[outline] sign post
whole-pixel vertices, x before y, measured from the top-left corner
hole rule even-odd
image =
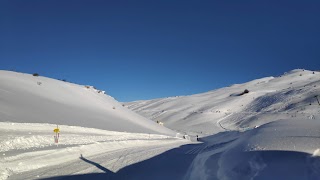
[[[59,129],[58,125],[57,124],[57,129],[56,127],[53,131],[55,134],[54,139],[55,143],[58,143],[60,130]]]

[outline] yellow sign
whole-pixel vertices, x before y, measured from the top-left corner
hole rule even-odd
[[[53,130],[55,133],[59,133],[60,131],[58,127]]]

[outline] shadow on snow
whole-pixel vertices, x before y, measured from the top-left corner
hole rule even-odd
[[[86,174],[72,175],[60,176],[45,178],[43,178],[49,180],[62,179],[66,180],[71,179],[104,179],[111,180],[115,179],[126,180],[128,179],[133,180],[151,180],[149,179],[157,180],[161,180],[165,179],[168,180],[172,180],[183,179],[189,167],[193,160],[199,152],[189,153],[185,153],[191,150],[196,149],[200,146],[203,144],[189,144],[185,145],[172,149],[149,159],[127,166],[121,169],[115,173],[100,165],[80,155],[80,159],[96,167],[105,173],[96,173]]]
[[[269,150],[258,150],[260,151],[243,152],[238,154],[234,154],[239,158],[230,161],[230,158],[228,157],[223,158],[224,163],[220,167],[220,174],[222,174],[221,178],[242,180],[246,179],[269,180],[281,180],[285,179],[296,180],[320,180],[320,157],[315,157],[310,154],[302,152],[291,151]],[[215,164],[217,162],[211,162],[211,164]],[[231,159],[233,156],[230,153]]]
[[[296,180],[301,179],[316,180],[320,180],[320,157],[316,156],[315,157],[308,153],[292,151],[268,150],[262,150],[246,152],[239,151],[234,147],[227,151],[220,153],[212,153],[207,159],[204,165],[205,172],[210,174],[205,174],[205,177],[212,179],[230,179],[241,180],[250,179],[267,180],[271,179],[276,180],[285,179]],[[114,173],[106,168],[86,158],[81,156],[80,159],[96,167],[105,173],[96,173],[76,175],[71,175],[52,177],[45,179],[85,179],[130,180],[179,180],[184,179],[186,174],[190,174],[190,166],[197,155],[208,154],[216,149],[232,144],[240,135],[236,132],[227,133],[223,132],[218,134],[200,139],[206,143],[184,145],[170,150],[151,158],[125,167]]]
[[[235,136],[236,137],[240,135],[236,132],[223,132],[213,135],[207,137],[199,138],[199,142],[204,142],[199,144],[191,144],[183,145],[177,148],[175,148],[158,155],[151,158],[125,167],[116,172],[111,171],[97,163],[90,160],[80,155],[80,159],[96,167],[105,173],[96,173],[86,174],[72,175],[60,176],[45,178],[44,179],[52,180],[59,179],[106,179],[111,180],[115,179],[126,180],[128,179],[133,180],[164,180],[162,179],[171,180],[179,180],[184,179],[187,172],[195,157],[200,153],[222,147],[223,146],[235,140]],[[220,139],[223,138],[223,141]]]

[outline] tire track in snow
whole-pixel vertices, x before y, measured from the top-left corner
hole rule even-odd
[[[0,179],[8,179],[6,178],[19,179],[37,179],[37,175],[50,174],[53,176],[68,175],[70,174],[63,174],[64,170],[60,168],[59,172],[51,169],[58,169],[62,164],[68,164],[64,166],[67,169],[71,162],[78,160],[73,164],[77,168],[77,163],[81,162],[78,159],[82,153],[85,157],[93,157],[97,156],[99,161],[101,154],[116,153],[107,157],[116,163],[118,160],[111,157],[117,157],[122,156],[119,161],[120,165],[115,166],[114,169],[118,168],[130,163],[135,162],[139,159],[145,158],[148,150],[154,147],[172,148],[189,142],[184,140],[162,135],[137,133],[117,132],[81,127],[63,126],[64,132],[60,137],[59,146],[53,145],[53,139],[51,134],[53,125],[47,124],[10,123],[9,123],[5,123],[1,122],[0,137],[7,137],[0,141],[0,151],[2,156],[0,156]],[[131,162],[126,159],[132,151],[145,152],[145,154],[141,153],[141,158],[137,157]],[[77,170],[82,171],[84,166],[89,166],[82,163]],[[124,152],[125,148],[130,148],[130,150]],[[156,150],[152,155],[157,155]],[[161,153],[161,149],[157,152]]]
[[[171,142],[173,143],[164,144],[148,145],[146,144],[142,146],[125,148],[118,149],[113,151],[105,152],[92,156],[87,156],[83,155],[84,158],[99,165],[104,168],[115,173],[121,169],[132,164],[137,163],[142,161],[153,157],[164,152],[177,147],[186,143],[181,143]],[[60,176],[73,174],[74,175],[78,174],[97,173],[103,172],[104,171],[91,164],[83,161],[79,159],[53,166],[43,168],[21,174],[15,174],[8,179],[29,179],[44,178]]]

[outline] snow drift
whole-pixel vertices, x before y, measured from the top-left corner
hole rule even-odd
[[[240,133],[236,133],[226,132],[224,136],[214,135],[205,139],[211,146],[220,144],[220,147],[204,151],[196,157],[191,166],[189,172],[186,176],[186,180],[199,179],[207,180],[212,179],[231,180],[235,179],[239,180],[256,179],[266,179],[318,180],[320,176],[320,164],[319,151],[320,145],[319,133],[320,119],[307,119],[309,120],[297,119],[292,119],[288,120],[278,120],[248,131]],[[223,144],[220,141],[228,142]]]

